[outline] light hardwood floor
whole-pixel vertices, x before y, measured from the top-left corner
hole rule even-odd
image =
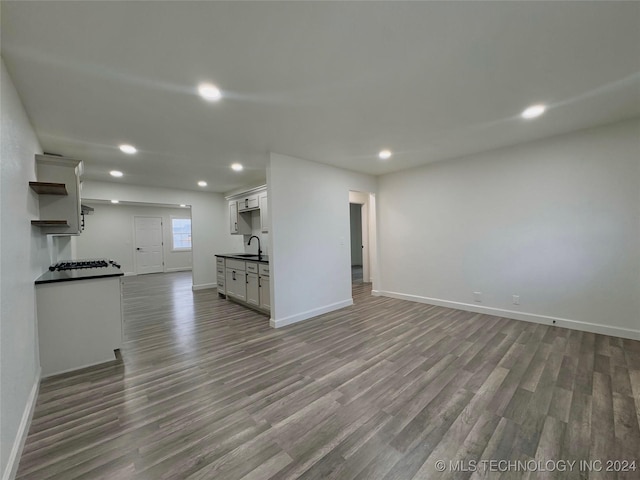
[[[372,296],[368,284],[354,285],[355,306],[279,330],[269,329],[267,317],[217,297],[214,291],[192,292],[189,272],[124,278],[125,339],[122,361],[42,381],[38,403],[18,472],[19,479],[295,479],[542,478],[640,478],[640,473],[569,473],[451,472],[447,462],[458,460],[640,460],[640,342]],[[445,472],[436,472],[436,460],[447,461]]]

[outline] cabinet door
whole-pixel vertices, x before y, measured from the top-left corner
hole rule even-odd
[[[266,276],[259,276],[259,294],[260,302],[259,307],[266,310],[270,310],[270,277]]]
[[[260,304],[259,291],[259,282],[258,275],[254,273],[246,273],[246,299],[247,303],[257,306],[261,305]]]
[[[258,195],[254,194],[240,199],[238,201],[238,212],[254,210],[259,208],[259,202]]]
[[[226,295],[226,290],[225,286],[226,282],[226,276],[225,259],[217,256],[216,261],[217,283],[217,292],[222,295]]]
[[[263,191],[259,196],[260,219],[261,227],[261,232],[268,233],[268,204],[267,193]]]
[[[236,271],[235,275],[234,296],[239,300],[246,302],[247,286],[246,281],[247,283],[247,273],[240,271]]]
[[[238,205],[236,201],[229,202],[230,222],[230,234],[238,234]]]
[[[226,268],[226,280],[225,285],[226,295],[233,297],[235,296],[235,289],[236,283],[235,278],[237,278],[237,272],[230,268]]]

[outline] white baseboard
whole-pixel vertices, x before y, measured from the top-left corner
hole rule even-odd
[[[167,268],[165,269],[165,273],[179,272],[182,271],[190,271],[193,269],[190,267],[176,267],[174,268]]]
[[[206,284],[192,285],[192,289],[193,291],[209,289],[213,289],[217,287],[217,283],[208,283]]]
[[[115,354],[113,358],[102,359],[95,362],[90,363],[72,367],[64,370],[46,373],[41,376],[42,379],[47,379],[47,378],[64,374],[92,367],[95,367],[116,362]]]
[[[274,328],[279,328],[312,318],[329,312],[353,305],[353,299],[349,297],[349,299],[327,305],[283,318],[279,319],[270,318],[270,326]]]
[[[41,374],[41,370],[39,367],[36,375],[34,384],[29,395],[10,454],[7,463],[5,470],[2,476],[2,480],[13,480],[16,476],[19,463],[34,413],[39,390]]]
[[[482,306],[433,298],[380,290],[372,293],[372,295],[388,297],[440,306],[477,313],[481,313],[518,320],[555,326],[594,333],[626,338],[636,340],[640,340],[640,330],[629,329],[562,318],[536,314]]]

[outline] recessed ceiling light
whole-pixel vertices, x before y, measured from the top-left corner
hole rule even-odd
[[[109,172],[111,176],[116,177],[121,177],[123,176],[123,172],[117,170],[113,170]]]
[[[212,101],[217,101],[221,99],[222,95],[221,91],[215,85],[211,84],[200,84],[198,88],[199,93],[205,100]]]
[[[533,105],[527,108],[521,113],[521,117],[525,119],[532,119],[540,116],[546,111],[546,106],[541,104]]]
[[[186,204],[180,204],[179,206],[184,208],[185,206],[186,208]]]
[[[231,165],[231,168],[235,171],[242,171],[244,166],[239,163],[235,163]]]
[[[119,147],[122,152],[129,154],[134,154],[138,151],[137,150],[134,146],[127,144],[123,144],[119,146]]]
[[[207,186],[207,182],[202,180],[197,182],[198,186],[202,187],[206,187]]]
[[[118,204],[119,202],[119,200],[114,199],[110,201],[112,202],[110,203],[114,204]]]
[[[378,155],[380,159],[388,159],[391,157],[392,153],[390,150],[384,149],[386,150],[381,150]]]

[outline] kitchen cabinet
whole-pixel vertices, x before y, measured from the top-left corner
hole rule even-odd
[[[256,229],[260,228],[260,232],[264,233],[268,232],[268,211],[266,186],[263,185],[245,192],[238,193],[225,197],[229,202],[230,233],[236,235],[250,235],[256,233]],[[259,219],[261,225],[252,225]]]
[[[246,300],[248,304],[258,307],[260,306],[260,300],[259,279],[258,274],[254,273],[246,273]]]
[[[116,276],[36,283],[35,293],[38,316],[38,334],[40,362],[43,377],[45,377],[115,360],[116,356],[114,351],[121,349],[123,332],[122,321],[121,284],[122,273]]]
[[[246,283],[245,262],[240,260],[232,259],[225,259],[225,266],[226,270],[225,279],[225,285],[226,295],[230,296],[244,302],[246,299]]]
[[[241,212],[255,210],[259,208],[259,198],[258,194],[254,194],[250,195],[247,195],[237,200],[238,208],[238,212]]]
[[[260,219],[261,229],[261,233],[268,233],[268,203],[267,192],[265,191],[260,193],[258,198],[259,198]]]
[[[233,234],[243,235],[247,235],[251,234],[251,219],[244,214],[240,213],[238,209],[238,201],[229,201],[230,223],[230,233]]]
[[[237,299],[241,301],[246,301],[246,272],[230,268],[226,268],[226,280],[225,285],[226,291],[226,295]]]
[[[217,257],[216,260],[217,284],[217,290],[218,294],[226,295],[226,287],[225,289],[226,281],[226,275],[225,262],[224,258]]]
[[[265,313],[270,313],[270,286],[269,265],[266,260],[258,261],[249,261],[243,260],[236,254],[218,254],[216,258],[217,282],[218,294],[226,297],[239,303]]]
[[[245,266],[246,270],[246,283],[247,287],[246,298],[247,303],[257,307],[260,305],[259,291],[258,270],[258,264],[256,263],[246,262]]]
[[[271,307],[270,302],[270,277],[268,276],[260,275],[258,281],[259,279],[259,301],[260,299],[259,308],[270,312]]]
[[[258,272],[259,276],[258,280],[259,294],[259,301],[260,299],[259,308],[265,310],[270,311],[271,307],[270,302],[270,269],[269,264],[260,264],[258,267]]]
[[[38,182],[29,182],[29,187],[38,195],[40,219],[32,220],[31,224],[42,229],[43,233],[58,235],[76,235],[81,233],[82,227],[81,191],[80,180],[84,166],[81,161],[49,155],[35,155]]]

